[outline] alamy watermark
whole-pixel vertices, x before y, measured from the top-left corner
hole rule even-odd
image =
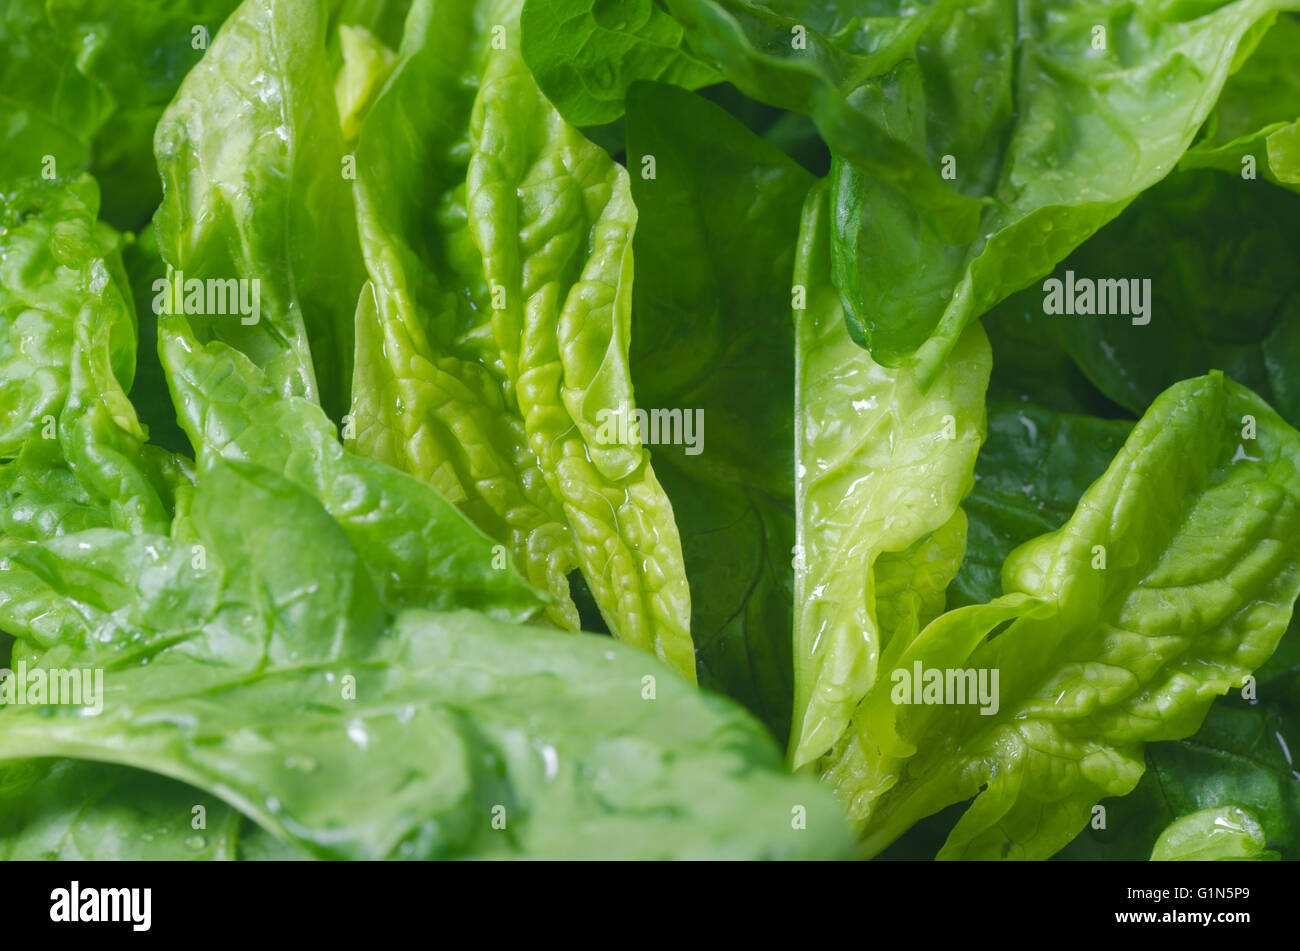
[[[103,668],[28,668],[25,662],[20,661],[16,669],[0,668],[0,705],[72,705],[86,707],[96,714],[102,712],[104,672]]]
[[[51,893],[50,921],[58,923],[130,923],[134,932],[150,931],[152,889],[148,887],[97,888],[81,886],[80,881],[73,880],[68,888],[56,888]]]
[[[890,677],[894,685],[890,698],[897,704],[952,705],[979,704],[981,715],[995,715],[999,708],[999,670],[995,668],[925,668],[918,659],[910,671],[904,668],[896,668]]]
[[[152,283],[154,295],[152,305],[155,315],[239,315],[241,324],[250,325],[258,323],[260,316],[260,280],[256,278],[248,279],[186,278],[183,271],[177,270],[168,278],[159,278]]]
[[[633,409],[623,406],[617,409],[599,409],[595,415],[599,424],[596,434],[597,443],[604,446],[625,445],[636,442],[646,445],[683,445],[685,454],[692,456],[702,453],[704,437],[704,412],[702,408],[690,409]]]
[[[1144,326],[1151,322],[1151,279],[1104,279],[1076,278],[1073,270],[1066,270],[1065,279],[1049,278],[1043,284],[1044,296],[1043,311],[1047,315],[1090,316],[1130,316],[1133,325]]]

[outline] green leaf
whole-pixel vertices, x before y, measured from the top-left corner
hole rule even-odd
[[[390,467],[345,451],[334,428],[318,405],[302,397],[282,396],[243,354],[217,341],[200,346],[179,317],[169,317],[163,325],[163,362],[187,433],[198,452],[200,478],[223,459],[249,461],[290,479],[317,497],[367,559],[375,585],[389,603],[440,609],[466,606],[510,619],[525,619],[547,603],[545,596],[531,588],[509,565],[497,566],[491,539],[476,529],[454,506],[423,482]]]
[[[693,690],[640,653],[588,635],[523,631],[467,613],[452,615],[404,614],[381,654],[333,665],[273,665],[222,684],[205,679],[203,694],[182,688],[196,664],[178,659],[109,672],[104,714],[96,718],[5,711],[0,756],[71,755],[136,765],[218,793],[280,835],[322,857],[749,858],[839,857],[847,850],[847,831],[824,790],[783,773],[776,748],[748,715]],[[339,677],[356,676],[357,700],[340,702]],[[659,674],[656,702],[642,700],[642,676]],[[807,829],[792,829],[792,809],[806,809]]]
[[[1138,8],[1112,0],[1039,0],[1027,6],[995,0],[963,5],[943,0],[922,4],[879,4],[865,11],[790,0],[666,0],[666,7],[683,28],[689,52],[752,98],[811,116],[838,160],[832,177],[834,277],[855,339],[887,366],[915,365],[925,386],[933,379],[964,327],[1002,299],[1036,279],[1168,172],[1191,145],[1231,72],[1252,52],[1280,10],[1294,7],[1284,0],[1197,4],[1194,9]],[[591,104],[591,88],[614,102],[638,73],[613,69],[615,43],[595,43],[590,57],[544,69],[561,100]],[[650,18],[628,17],[624,44],[633,49],[656,40]],[[539,39],[533,60],[558,55],[559,42]],[[559,0],[531,0],[537,17],[557,10]],[[577,45],[588,31],[575,28],[566,37]]]
[[[1264,831],[1255,817],[1248,811],[1239,807],[1229,806],[1205,810],[1179,818],[1162,833],[1151,855],[1152,861],[1189,860],[1276,860],[1281,856],[1265,849]]]
[[[0,317],[5,323],[7,340],[0,354],[0,393],[5,393],[8,411],[0,427],[0,455],[20,456],[26,477],[44,485],[43,465],[72,473],[91,504],[104,510],[113,525],[134,530],[162,531],[169,520],[170,474],[178,471],[164,452],[144,447],[146,435],[124,390],[131,385],[135,367],[136,331],[129,288],[119,255],[120,236],[96,219],[98,188],[85,173],[70,181],[24,182],[0,201],[0,282]]]
[[[1275,847],[1300,855],[1300,780],[1289,758],[1290,746],[1300,744],[1300,723],[1295,717],[1293,680],[1300,640],[1295,619],[1275,655],[1257,672],[1259,701],[1242,701],[1235,692],[1214,702],[1201,728],[1187,739],[1146,744],[1146,770],[1133,793],[1100,802],[1106,811],[1100,829],[1091,820],[1074,840],[1056,855],[1061,859],[1128,861],[1147,859],[1161,830],[1178,816],[1204,808],[1241,802],[1259,816]],[[1088,485],[1102,474],[1132,428],[1130,423],[1048,411],[1030,404],[993,402],[989,411],[989,434],[976,463],[976,485],[963,504],[969,518],[969,544],[963,565],[949,592],[949,607],[991,600],[1001,592],[1001,565],[1016,546],[1064,524]],[[932,856],[944,839],[942,834],[927,854]],[[961,809],[944,828],[950,831]]]
[[[541,89],[569,124],[580,127],[606,124],[620,117],[626,108],[624,98],[629,87],[637,80],[653,80],[693,89],[718,81],[718,74],[687,51],[685,30],[653,0],[529,0],[523,7],[521,17],[523,57]]]
[[[362,248],[370,278],[356,312],[356,352],[348,446],[359,454],[394,466],[426,482],[455,504],[483,531],[507,545],[517,567],[535,586],[556,596],[548,616],[560,626],[576,630],[579,618],[569,597],[567,576],[577,562],[566,516],[529,449],[524,424],[489,367],[457,355],[434,333],[467,304],[451,265],[441,259],[442,240],[418,211],[454,200],[448,193],[465,177],[463,151],[444,132],[467,127],[472,103],[457,73],[471,69],[488,37],[478,31],[469,6],[448,9],[435,23],[432,4],[421,1],[408,19],[400,58],[382,95],[369,109],[359,134],[355,193]],[[345,44],[345,74],[356,54]]]
[[[158,119],[186,73],[199,60],[206,46],[194,35],[196,30],[215,32],[238,0],[148,0],[126,5],[104,0],[15,0],[0,16],[0,81],[5,93],[0,105],[0,180],[45,175],[67,178],[87,168],[100,180],[113,183],[104,193],[103,218],[118,228],[137,228],[145,223],[161,197],[153,156],[153,132]]]
[[[1300,76],[1297,72],[1297,50],[1300,46],[1300,20],[1284,14],[1266,34],[1253,55],[1227,81],[1219,102],[1206,123],[1206,134],[1180,161],[1179,168],[1215,168],[1241,178],[1263,176],[1266,180],[1294,190],[1300,190],[1300,164],[1296,160],[1295,144],[1300,131]],[[1248,171],[1246,156],[1254,162],[1253,171]]]
[[[418,144],[404,144],[398,157],[432,156],[427,192],[437,207],[435,230],[426,219],[412,219],[400,191],[376,198],[374,226],[390,229],[390,239],[367,243],[377,306],[359,312],[374,360],[381,335],[394,339],[393,353],[413,357],[419,372],[383,370],[363,384],[364,411],[378,416],[378,452],[421,457],[402,464],[449,485],[458,480],[471,507],[500,524],[505,498],[474,506],[475,482],[509,462],[529,501],[521,520],[497,537],[512,543],[526,570],[562,595],[568,544],[614,636],[654,652],[692,680],[696,674],[689,625],[689,591],[671,507],[639,442],[618,419],[631,420],[634,406],[627,356],[632,277],[631,239],[636,221],[626,171],[559,117],[536,86],[519,56],[518,0],[506,0],[487,9],[462,7],[451,35],[469,37],[449,63],[437,53],[444,39],[422,21],[429,9],[415,6],[408,27],[413,76],[429,69],[442,85],[407,93],[400,128],[412,128]],[[434,362],[445,375],[417,385],[421,418],[465,428],[470,445],[492,443],[498,456],[444,469],[436,451],[425,453],[404,436],[404,395]],[[541,531],[522,552],[519,531],[562,513],[567,534]],[[466,141],[460,140],[465,91],[474,91]],[[422,361],[417,317],[425,321],[430,360]],[[487,420],[476,401],[498,416],[496,433],[485,433]],[[434,273],[414,267],[401,242]],[[424,167],[413,162],[401,176],[426,175]],[[546,485],[537,485],[534,464]]]
[[[806,308],[796,308],[796,447],[797,551],[801,557],[795,580],[795,725],[790,752],[796,768],[818,761],[849,730],[855,709],[875,684],[882,650],[900,630],[915,629],[943,609],[943,591],[957,571],[965,542],[965,523],[958,504],[971,485],[976,455],[985,431],[984,395],[991,361],[983,330],[973,327],[928,392],[909,368],[892,370],[880,365],[851,341],[844,327],[841,305],[830,282],[828,203],[824,186],[810,194],[801,225],[794,283],[806,291]]]
[[[1300,670],[1300,618],[1293,617],[1292,624],[1273,657],[1255,673],[1254,698],[1245,700],[1236,690],[1215,702],[1197,734],[1182,740],[1148,744],[1146,751],[1147,770],[1134,792],[1121,799],[1103,801],[1106,812],[1105,828],[1095,829],[1091,824],[1057,856],[1066,859],[1145,860],[1150,854],[1162,829],[1180,816],[1206,809],[1235,806],[1248,809],[1262,824],[1270,847],[1279,850],[1286,859],[1300,855],[1300,775],[1291,752],[1300,742],[1300,706],[1297,702],[1297,674]]]
[[[864,850],[876,853],[920,818],[975,795],[939,857],[1047,857],[1078,834],[1098,800],[1131,792],[1143,773],[1143,743],[1188,736],[1197,730],[1214,697],[1243,682],[1276,649],[1300,587],[1300,476],[1295,463],[1300,436],[1254,395],[1214,374],[1180,383],[1157,399],[1105,473],[1084,495],[1066,526],[1018,548],[1006,562],[1002,600],[949,612],[888,658],[895,671],[965,669],[1000,674],[994,704],[896,705],[883,681],[858,712],[859,724],[835,771],[826,775],[864,831]],[[1256,441],[1240,440],[1240,418],[1248,412],[1261,421]],[[1011,625],[989,639],[988,634],[1007,620]]]
[[[125,5],[108,0],[50,0],[45,4],[49,21],[69,55],[75,54],[77,70],[100,88],[113,109],[92,139],[89,170],[100,182],[111,182],[113,187],[105,190],[102,218],[120,228],[137,229],[145,225],[162,198],[153,151],[154,128],[185,76],[199,61],[208,45],[201,40],[215,34],[224,20],[238,5],[238,0],[143,0]]]
[[[967,548],[963,564],[948,594],[949,607],[993,601],[1002,591],[1002,566],[1015,547],[1035,537],[1060,528],[1068,519],[1085,489],[1100,477],[1122,446],[1132,427],[1132,423],[1050,411],[1027,403],[992,402],[989,407],[988,435],[975,464],[975,486],[962,504],[968,519]]]
[[[778,750],[754,720],[732,704],[699,692],[643,653],[602,638],[521,628],[474,613],[381,612],[361,556],[318,502],[282,477],[250,464],[221,462],[208,467],[192,498],[192,525],[209,552],[213,602],[201,624],[191,615],[144,612],[154,642],[149,664],[122,655],[103,664],[102,709],[93,717],[70,705],[10,706],[0,713],[0,761],[16,763],[53,755],[118,764],[188,783],[203,795],[218,795],[280,838],[321,857],[818,858],[843,856],[849,841],[841,818],[825,790],[784,772]],[[64,642],[40,658],[44,669],[89,667],[86,649]],[[135,601],[147,598],[153,583],[142,577]],[[67,597],[79,592],[57,577],[52,584]],[[133,571],[119,572],[128,589]]]
[[[614,635],[657,654],[693,681],[696,672],[689,625],[689,590],[671,506],[642,447],[616,431],[613,421],[628,418],[634,406],[627,355],[632,273],[631,239],[636,220],[626,171],[561,121],[537,88],[511,45],[490,58],[471,120],[471,155],[466,190],[469,229],[481,254],[487,287],[502,290],[502,307],[491,311],[490,328],[535,456],[568,517],[583,573]]]
[[[0,857],[7,861],[60,860],[95,861],[234,859],[243,816],[216,797],[150,773],[87,761],[60,760],[45,764],[35,761],[0,771]]]
[[[214,667],[252,667],[265,658],[272,632],[288,624],[291,633],[279,637],[288,652],[303,650],[307,634],[336,653],[343,642],[362,645],[378,626],[378,604],[369,573],[357,579],[363,566],[340,528],[311,497],[280,476],[245,463],[213,462],[206,468],[203,490],[190,491],[169,537],[98,528],[33,542],[0,541],[0,563],[6,571],[2,623],[53,666],[65,659],[100,665],[146,661],[171,648],[198,655]],[[323,536],[302,548],[302,537],[284,529],[296,522],[306,537]],[[303,597],[327,576],[332,585],[315,597]],[[258,520],[273,506],[278,520],[259,527]]]
[[[1191,19],[1162,8],[1072,1],[1033,3],[1028,10],[990,1],[943,20],[919,39],[918,51],[883,82],[881,96],[901,138],[924,143],[929,160],[937,165],[950,155],[958,188],[984,202],[976,239],[946,236],[914,193],[858,162],[841,162],[834,176],[836,283],[844,296],[853,333],[881,361],[891,365],[916,365],[923,381],[933,377],[967,325],[1011,293],[1036,280],[1167,173],[1189,147],[1237,59],[1249,51],[1284,3],[1262,2],[1201,5]],[[1093,47],[1094,30],[1107,30],[1104,50]],[[972,56],[973,49],[990,49],[991,64]],[[909,275],[900,288],[896,275]]]
[[[508,566],[496,566],[491,542],[430,487],[379,463],[344,452],[326,415],[337,401],[318,389],[313,360],[320,362],[323,381],[345,393],[350,389],[353,307],[362,278],[353,202],[343,182],[342,143],[324,40],[324,15],[317,4],[302,0],[274,5],[248,0],[226,24],[200,66],[190,73],[159,127],[158,148],[167,197],[156,221],[162,253],[174,270],[155,300],[164,368],[185,430],[204,469],[221,456],[254,461],[309,488],[339,521],[366,556],[381,592],[394,603],[440,608],[467,606],[522,619],[547,602]],[[192,281],[259,281],[261,314],[182,314],[167,304],[169,289],[188,296]],[[270,89],[248,90],[232,109],[229,92],[255,80]],[[330,221],[343,224],[328,231],[315,223]]]
[[[51,457],[49,447],[33,443],[17,459],[0,466],[0,536],[35,541],[94,528],[111,528],[111,520],[108,512],[92,498],[66,465]]]
[[[227,300],[217,313],[196,313],[187,306],[200,341],[221,341],[250,356],[279,391],[318,400],[334,420],[341,417],[350,392],[353,309],[363,282],[351,195],[343,180],[344,149],[325,44],[326,18],[323,0],[246,0],[221,28],[200,64],[190,71],[159,122],[154,142],[165,195],[154,222],[163,258],[185,280],[184,295],[198,289],[203,311],[218,303],[211,281],[258,280],[256,306],[248,284],[237,309]],[[156,286],[155,311],[167,303],[165,288]]]
[[[652,449],[656,470],[668,493],[682,537],[701,683],[743,701],[782,740],[788,735],[792,686],[791,645],[794,525],[793,446],[794,343],[789,309],[796,234],[802,201],[813,179],[793,162],[704,98],[663,84],[640,83],[627,93],[627,150],[634,168],[644,155],[655,157],[655,177],[632,175],[632,193],[640,216],[633,250],[638,270],[632,325],[631,364],[639,401],[653,413],[677,413],[678,428]]]
[[[978,201],[947,186],[926,148],[927,143],[899,125],[907,98],[917,91],[914,56],[922,36],[934,25],[961,20],[969,33],[981,14],[943,0],[922,6],[890,4],[869,13],[807,3],[803,0],[780,0],[764,5],[723,0],[668,0],[667,7],[685,27],[692,51],[750,97],[811,116],[834,154],[851,160],[880,179],[905,188],[928,222],[953,244],[973,239],[980,212]],[[963,131],[1005,114],[1005,95],[994,90],[996,84],[984,82],[976,89],[977,108],[945,111],[948,127]],[[960,80],[943,76],[939,82],[952,84],[935,98],[950,99]],[[981,38],[1004,46],[1012,38],[990,32]],[[978,69],[987,69],[989,62],[981,59]]]
[[[0,457],[15,457],[28,441],[57,439],[56,421],[67,401],[75,349],[74,340],[80,313],[93,294],[120,294],[121,265],[118,257],[119,235],[96,221],[99,193],[94,180],[84,175],[68,181],[43,181],[33,176],[0,195],[0,316],[6,333],[0,344]],[[129,387],[134,369],[134,322],[110,319],[110,358],[115,376]]]
[[[1066,353],[1100,391],[1131,413],[1140,414],[1161,391],[1181,380],[1218,368],[1256,391],[1293,425],[1300,424],[1300,392],[1292,368],[1300,358],[1300,278],[1289,250],[1300,237],[1300,199],[1263,183],[1200,171],[1176,174],[1144,194],[1114,222],[1068,257],[1051,275],[1065,287],[1070,273],[1077,279],[1138,278],[1149,282],[1144,292],[1149,323],[1136,326],[1128,316],[1046,315],[1044,282],[1008,299],[985,319],[995,342],[1017,334],[1043,363],[1055,367],[1058,354]]]
[[[77,69],[74,50],[60,37],[46,16],[46,0],[12,0],[0,12],[0,86],[4,91],[0,106],[0,190],[7,189],[10,180],[32,178],[42,175],[68,176],[85,167],[90,158],[89,142],[111,113],[112,105],[107,91]]]

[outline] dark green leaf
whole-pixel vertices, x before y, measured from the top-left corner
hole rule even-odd
[[[677,410],[704,420],[698,446],[679,441],[654,447],[655,460],[681,531],[693,606],[692,627],[702,683],[741,699],[782,739],[788,733],[791,701],[790,649],[793,530],[793,335],[790,309],[794,246],[802,200],[813,179],[792,161],[703,98],[664,84],[633,85],[628,97],[628,152],[639,219],[634,248],[638,269],[632,326],[631,360],[638,401],[649,410]],[[654,178],[642,173],[646,156],[654,157]]]

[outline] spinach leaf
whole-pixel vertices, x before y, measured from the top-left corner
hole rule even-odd
[[[624,98],[629,87],[638,80],[658,81],[692,89],[718,81],[717,73],[687,50],[686,30],[654,0],[530,0],[523,5],[521,17],[523,57],[542,91],[569,123],[578,126],[604,125],[620,117],[626,108]]]
[[[1144,774],[1135,789],[1123,797],[1099,800],[1105,812],[1090,819],[1081,833],[1056,856],[1068,860],[1145,860],[1162,830],[1179,817],[1203,809],[1240,803],[1260,818],[1271,845],[1287,856],[1300,853],[1300,780],[1290,760],[1290,747],[1300,742],[1300,724],[1292,704],[1300,627],[1294,618],[1276,653],[1257,673],[1257,699],[1247,702],[1235,691],[1215,701],[1199,731],[1186,739],[1146,744]],[[949,608],[991,600],[1001,592],[1001,565],[1017,546],[1064,524],[1088,485],[1103,472],[1132,427],[1129,423],[1047,411],[1030,403],[991,403],[988,437],[976,465],[976,486],[963,504],[969,518],[967,559],[949,591]],[[961,808],[936,825],[941,831],[927,854],[932,855],[960,816]],[[925,845],[917,841],[910,857],[927,857]]]
[[[1163,829],[1179,818],[1203,810],[1232,807],[1247,809],[1261,824],[1269,847],[1290,860],[1300,855],[1300,776],[1291,750],[1300,742],[1300,705],[1296,701],[1297,676],[1300,672],[1300,625],[1295,618],[1273,657],[1256,672],[1252,700],[1235,691],[1215,701],[1198,733],[1183,740],[1148,744],[1146,752],[1146,771],[1135,790],[1124,798],[1101,800],[1105,813],[1101,828],[1093,821],[1056,857],[1068,860],[1146,860]]]
[[[1161,835],[1152,853],[1152,861],[1189,860],[1262,860],[1279,859],[1279,855],[1264,848],[1264,832],[1257,819],[1248,811],[1239,807],[1222,807],[1204,810],[1182,817],[1168,827]]]
[[[477,50],[488,42],[468,5],[447,7],[435,22],[431,3],[415,3],[407,21],[401,54],[390,66],[388,84],[358,122],[356,200],[362,250],[370,277],[355,315],[356,351],[348,445],[356,453],[394,466],[428,483],[460,508],[482,531],[507,544],[515,564],[534,585],[556,596],[547,614],[557,625],[576,630],[579,621],[569,597],[568,575],[578,563],[565,514],[530,450],[523,421],[491,369],[472,356],[456,354],[438,331],[471,303],[451,288],[462,282],[444,256],[448,248],[418,210],[463,201],[452,194],[464,184],[467,143],[449,140],[444,131],[467,127],[474,97],[467,76],[477,81]],[[363,71],[365,61],[345,43],[345,73]]]
[[[512,0],[483,9],[467,3],[449,7],[450,25],[434,19],[429,3],[412,6],[400,63],[359,133],[358,206],[370,283],[356,314],[362,372],[354,391],[358,449],[430,481],[509,547],[528,577],[561,599],[551,618],[563,626],[576,626],[576,611],[568,601],[567,573],[576,563],[613,634],[655,653],[692,680],[696,670],[689,626],[689,593],[673,511],[631,422],[635,408],[627,355],[633,276],[631,244],[636,218],[626,171],[559,117],[525,68],[519,53],[519,3]],[[436,230],[410,210],[404,180],[438,210]]]
[[[493,543],[433,488],[410,476],[343,449],[332,424],[316,404],[302,397],[279,396],[257,367],[238,351],[218,341],[200,346],[180,318],[169,318],[163,329],[163,363],[183,416],[181,421],[197,450],[200,475],[224,459],[251,461],[288,477],[318,497],[366,557],[376,586],[393,603],[440,609],[458,606],[477,608],[502,617],[525,619],[549,602],[545,595],[532,589],[513,567],[494,558]]]
[[[1162,390],[1182,379],[1218,368],[1256,391],[1292,424],[1300,423],[1300,393],[1290,369],[1300,357],[1300,271],[1295,268],[1289,251],[1300,228],[1300,199],[1261,181],[1246,181],[1205,171],[1175,174],[1139,198],[1125,213],[1064,261],[1051,275],[1064,286],[1069,274],[1086,279],[1138,276],[1149,283],[1147,323],[1138,325],[1125,316],[1070,316],[1045,314],[1045,289],[1038,285],[1008,299],[985,319],[995,340],[1020,337],[1039,359],[1055,367],[1064,352],[1105,396],[1134,414],[1140,414]],[[1235,236],[1230,242],[1219,239],[1225,232]]]
[[[219,860],[236,858],[242,814],[217,798],[151,773],[82,760],[32,761],[0,770],[0,855],[6,860]]]
[[[788,735],[792,697],[791,648],[794,535],[793,447],[794,341],[789,310],[797,223],[812,176],[704,98],[664,84],[638,83],[628,92],[627,149],[634,170],[630,182],[640,217],[633,252],[638,265],[630,347],[633,382],[642,405],[679,425],[651,450],[681,531],[687,573],[692,589],[692,630],[696,641],[700,683],[743,701],[781,739]],[[685,425],[694,419],[695,440],[688,443]]]
[[[0,180],[47,174],[68,179],[84,169],[114,186],[104,191],[103,218],[120,229],[143,227],[161,197],[153,156],[153,135],[158,119],[186,72],[200,60],[208,38],[237,5],[237,0],[149,0],[125,5],[102,0],[17,0],[0,13],[0,49],[5,50],[0,73],[0,126],[5,147],[0,152]]]
[[[121,295],[125,278],[121,271],[118,234],[96,221],[100,189],[89,176],[44,181],[33,174],[0,193],[0,312],[6,332],[0,363],[0,456],[13,457],[30,441],[57,439],[57,433],[47,423],[61,414],[68,399],[75,350],[74,341],[79,315],[91,285],[103,284],[103,293]],[[128,387],[134,371],[134,323],[128,319],[112,321],[109,343],[113,375]],[[115,302],[113,316],[126,316]]]
[[[1075,836],[1100,798],[1131,792],[1143,772],[1142,743],[1195,733],[1213,698],[1238,685],[1273,652],[1289,619],[1300,581],[1293,521],[1300,516],[1297,504],[1296,433],[1254,395],[1214,374],[1179,384],[1158,399],[1063,528],[1019,547],[1006,562],[1003,599],[946,613],[908,643],[897,637],[884,665],[899,670],[957,668],[1000,673],[1000,689],[981,710],[975,706],[896,705],[884,685],[867,697],[857,715],[862,728],[851,735],[835,769],[826,774],[864,831],[868,854],[883,848],[921,817],[975,795],[975,800],[949,835],[940,857],[1047,857]],[[1245,452],[1240,418],[1249,412],[1262,422]],[[990,638],[990,633],[1010,619],[1012,625]]]
[[[1296,51],[1300,42],[1300,20],[1292,15],[1282,15],[1261,41],[1255,54],[1227,81],[1217,106],[1207,121],[1204,135],[1179,163],[1179,168],[1216,168],[1243,179],[1260,177],[1294,191],[1300,190],[1300,79],[1295,72]]]
[[[1193,142],[1229,75],[1250,55],[1287,2],[1209,3],[1187,10],[1100,1],[1038,0],[1027,5],[995,0],[963,5],[943,0],[920,4],[882,3],[860,10],[796,0],[666,0],[664,6],[683,27],[689,53],[751,97],[813,117],[837,161],[832,176],[834,278],[853,337],[886,366],[916,365],[922,384],[930,384],[967,325],[1002,299],[1038,278],[1168,172]],[[558,91],[561,101],[579,114],[617,102],[619,85],[641,77],[638,71],[610,72],[607,56],[568,65]],[[618,42],[653,45],[662,18],[620,17],[632,37]],[[538,37],[530,54],[534,63],[556,62],[569,38]],[[654,62],[681,62],[677,54],[659,53]],[[531,0],[539,16],[553,3]]]
[[[941,19],[919,38],[914,55],[880,80],[868,99],[901,138],[923,148],[932,166],[947,164],[961,193],[983,201],[978,228],[957,240],[939,227],[911,191],[859,161],[843,161],[835,174],[836,277],[855,336],[883,363],[917,365],[924,380],[936,374],[964,326],[1014,291],[1037,279],[1167,173],[1191,144],[1232,68],[1251,51],[1283,3],[1201,5],[1193,18],[1162,8],[1113,3],[1040,2],[1024,6],[989,2]],[[894,275],[908,274],[907,293],[900,293]],[[990,64],[971,55],[974,49],[989,50]],[[1144,106],[1159,99],[1159,110]]]
[[[360,556],[320,503],[286,479],[247,463],[220,462],[209,467],[192,497],[192,524],[212,555],[206,569],[219,579],[202,625],[177,616],[177,626],[153,630],[154,656],[145,666],[124,657],[105,664],[102,713],[91,718],[71,708],[11,707],[0,725],[0,761],[17,762],[54,755],[121,764],[176,779],[229,802],[286,841],[319,856],[364,858],[523,855],[534,857],[810,857],[843,854],[848,833],[824,789],[784,774],[778,751],[755,721],[734,706],[701,694],[643,653],[597,638],[523,629],[473,613],[382,612]],[[86,654],[66,642],[45,653],[41,665],[81,667]],[[152,612],[138,621],[172,622]],[[128,587],[134,572],[126,567],[119,575]],[[51,583],[66,596],[64,578]]]
[[[165,196],[153,222],[163,258],[173,271],[172,289],[156,290],[154,309],[192,323],[199,342],[220,341],[245,354],[262,369],[276,391],[316,400],[336,420],[342,417],[351,378],[353,313],[363,280],[350,192],[343,185],[343,142],[326,50],[324,5],[314,0],[289,0],[275,3],[246,0],[222,27],[202,61],[188,73],[158,124],[154,142]]]
[[[967,553],[947,595],[949,608],[991,601],[1002,592],[1002,567],[1013,550],[1032,538],[1058,529],[1067,521],[1084,490],[1101,476],[1123,444],[1132,427],[1128,422],[1052,412],[1027,403],[991,402],[989,408],[988,435],[975,464],[975,486],[962,504],[968,518]]]
[[[154,131],[164,110],[188,72],[200,61],[211,39],[238,4],[238,0],[147,0],[121,5],[110,0],[48,0],[45,12],[68,56],[75,56],[76,68],[102,91],[112,110],[92,138],[89,170],[100,182],[113,182],[113,187],[104,191],[103,218],[118,228],[135,230],[144,226],[162,198],[153,149]]]
[[[226,24],[201,66],[190,73],[159,126],[159,163],[164,172],[165,200],[156,220],[160,244],[173,272],[169,291],[188,296],[191,281],[259,281],[262,315],[184,314],[166,308],[159,324],[161,358],[185,429],[203,469],[219,456],[256,461],[314,491],[371,559],[376,584],[393,601],[433,608],[469,606],[520,619],[548,603],[507,564],[496,564],[492,541],[427,484],[343,449],[327,413],[333,401],[317,387],[317,361],[333,385],[350,379],[352,324],[362,268],[351,195],[339,186],[343,143],[327,66],[322,13],[313,2],[268,5],[248,0]],[[271,92],[245,95],[241,109],[227,108],[229,89],[253,82],[275,82]],[[248,57],[274,65],[264,81],[246,67]],[[333,216],[346,225],[329,235],[313,223]],[[250,149],[231,149],[230,134],[256,137]],[[253,201],[253,196],[269,187],[273,201]],[[290,190],[274,188],[280,179],[294,183]]]
[[[1297,0],[824,2],[759,0],[12,0],[0,14],[0,857],[27,859],[840,858],[989,858],[1262,859],[1299,856],[1300,506],[1299,274],[1292,259],[1300,160]],[[1123,319],[1052,311],[1076,278],[1108,282]]]
[[[689,625],[689,590],[671,506],[630,421],[634,405],[628,360],[632,275],[631,241],[636,219],[627,173],[556,114],[528,73],[515,44],[487,64],[470,123],[472,149],[466,182],[467,227],[482,258],[481,278],[489,288],[503,288],[503,304],[472,332],[490,335],[524,421],[530,447],[567,514],[583,572],[615,636],[651,650],[693,681],[696,669]],[[501,16],[517,34],[518,2],[503,5]]]
[[[851,732],[855,710],[876,684],[883,651],[894,641],[905,640],[942,611],[944,590],[957,572],[965,545],[965,518],[958,505],[972,483],[976,455],[986,429],[984,397],[989,372],[989,346],[980,326],[972,327],[937,380],[926,390],[910,367],[891,371],[852,343],[843,325],[841,304],[830,282],[830,209],[824,185],[810,193],[801,224],[795,283],[806,290],[806,307],[796,310],[796,496],[797,550],[802,556],[795,584],[795,728],[791,738],[791,757],[796,768],[814,764]]]
[[[99,192],[93,179],[83,173],[70,180],[22,180],[0,202],[0,315],[7,337],[0,355],[0,387],[6,410],[0,420],[0,456],[19,457],[14,481],[4,480],[20,492],[38,482],[51,489],[44,468],[60,469],[73,475],[85,500],[102,509],[110,524],[127,529],[156,531],[167,523],[172,487],[182,471],[166,452],[145,445],[147,435],[126,395],[135,369],[136,331],[129,287],[120,258],[120,235],[96,219]]]

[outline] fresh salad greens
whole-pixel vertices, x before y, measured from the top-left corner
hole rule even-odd
[[[1257,818],[1248,811],[1237,807],[1229,806],[1209,809],[1182,817],[1166,829],[1159,837],[1150,857],[1154,861],[1222,860],[1275,860],[1281,857],[1277,853],[1264,849],[1265,833]]]
[[[1300,859],[1300,640],[1291,619],[1300,589],[1300,327],[1300,3],[1253,0],[818,3],[814,0],[14,0],[0,15],[0,856],[7,858],[639,858]]]

